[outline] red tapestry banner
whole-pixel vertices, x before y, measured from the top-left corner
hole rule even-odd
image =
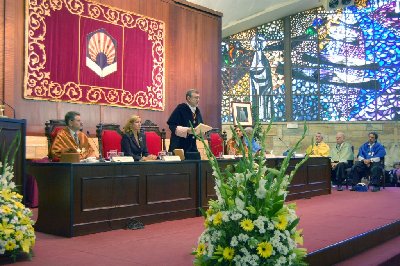
[[[164,111],[165,87],[165,27],[164,22],[104,5],[88,0],[26,0],[26,52],[24,98],[29,99],[91,104],[96,104]]]

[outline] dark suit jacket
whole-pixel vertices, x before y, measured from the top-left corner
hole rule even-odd
[[[190,135],[186,138],[179,137],[175,133],[177,126],[190,127],[190,123],[195,127],[201,123],[203,123],[203,121],[199,108],[196,108],[196,119],[193,118],[192,112],[187,103],[182,103],[177,106],[171,115],[167,122],[171,131],[171,134],[169,150],[172,153],[174,149],[182,149],[186,152],[198,152],[196,144],[196,140],[194,136]]]
[[[121,148],[123,153],[124,151],[124,156],[131,156],[133,157],[135,161],[139,161],[142,157],[150,155],[149,154],[147,148],[145,135],[141,133],[139,133],[139,145],[136,140],[132,134],[125,134],[122,136],[121,143]]]

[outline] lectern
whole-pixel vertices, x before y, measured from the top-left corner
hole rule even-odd
[[[4,117],[0,117],[0,141],[4,147],[9,147],[11,143],[14,139],[17,133],[20,132],[21,134],[21,141],[14,163],[14,181],[19,191],[23,195],[25,195],[25,188],[24,184],[25,176],[25,157],[26,151],[25,153],[26,141],[26,119],[13,119]],[[6,151],[0,151],[2,153]]]

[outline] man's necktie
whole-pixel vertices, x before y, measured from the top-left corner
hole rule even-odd
[[[77,132],[75,132],[74,137],[76,144],[80,145],[79,144],[79,140],[78,137]]]

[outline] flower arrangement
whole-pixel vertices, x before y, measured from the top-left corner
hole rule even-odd
[[[283,160],[280,169],[267,168],[264,153],[265,147],[259,155],[249,153],[246,158],[243,144],[239,142],[243,157],[237,162],[232,165],[228,165],[223,172],[219,167],[217,161],[207,145],[204,145],[213,170],[217,200],[209,200],[209,208],[203,213],[205,229],[199,238],[197,246],[192,253],[195,257],[194,264],[199,265],[305,265],[304,258],[306,254],[306,250],[297,246],[303,244],[302,231],[296,228],[299,221],[295,211],[296,207],[294,203],[286,204],[285,199],[288,193],[287,189],[297,169],[308,159],[308,155],[300,162],[290,174],[286,173],[290,158],[304,138],[307,128],[305,124],[303,136],[290,151],[287,157]],[[271,127],[271,123],[267,129],[262,131],[262,139],[265,140],[267,134]],[[235,131],[231,128],[233,135],[237,139]],[[203,142],[203,138],[197,137]],[[256,128],[261,126],[257,123]],[[253,150],[250,145],[249,150]]]
[[[22,195],[14,191],[17,188],[12,180],[14,176],[13,169],[14,159],[20,143],[20,134],[17,134],[5,154],[1,154],[0,167],[0,218],[0,256],[9,256],[15,261],[18,254],[22,252],[31,255],[31,250],[35,243],[35,235],[33,225],[34,222],[29,218],[33,215],[30,209],[25,207],[22,203]],[[5,147],[1,147],[3,152]],[[10,154],[12,150],[14,154]]]

